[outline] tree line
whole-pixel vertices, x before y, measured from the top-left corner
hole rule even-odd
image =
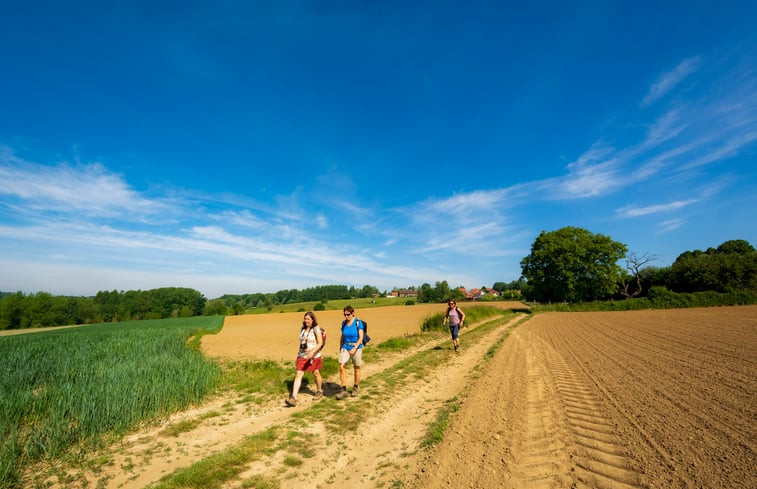
[[[189,288],[159,288],[145,291],[138,290],[122,291],[100,291],[93,297],[81,297],[57,296],[44,292],[25,294],[21,292],[11,293],[4,293],[0,301],[0,330],[79,324],[87,324],[145,319],[157,319],[175,317],[188,317],[202,315],[207,300],[200,292]]]
[[[149,290],[111,291],[100,291],[93,297],[55,296],[46,292],[26,294],[21,292],[11,293],[0,293],[0,330],[79,324],[87,324],[146,319],[155,319],[209,315],[241,314],[247,309],[299,302],[320,302],[329,300],[371,297],[380,292],[375,286],[366,285],[361,288],[343,285],[323,285],[300,290],[293,289],[264,294],[260,293],[237,295],[224,295],[217,299],[207,300],[200,292],[190,288],[161,288]]]
[[[258,308],[301,302],[321,302],[331,300],[362,298],[367,298],[379,295],[379,289],[371,285],[365,285],[361,288],[343,285],[320,285],[301,290],[295,289],[285,289],[272,293],[226,294],[209,302],[209,307],[216,311],[228,308],[232,314],[239,314],[247,309]]]
[[[552,232],[543,231],[533,243],[530,254],[521,260],[522,276],[526,281],[523,293],[528,299],[541,302],[580,302],[638,297],[646,297],[650,292],[663,293],[662,289],[678,293],[716,292],[727,293],[747,291],[753,294],[757,292],[757,250],[746,240],[729,240],[714,248],[683,252],[670,267],[656,267],[649,264],[656,260],[655,255],[629,253],[626,245],[601,234],[595,234],[580,228],[566,227]],[[625,268],[620,264],[625,257]]]

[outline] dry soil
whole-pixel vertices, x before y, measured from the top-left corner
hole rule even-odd
[[[299,468],[288,467],[281,454],[252,463],[240,477],[223,488],[242,488],[242,480],[257,474],[279,480],[281,489],[300,487],[519,488],[700,488],[757,488],[757,306],[732,307],[658,311],[537,314],[523,323],[521,315],[473,343],[466,343],[467,329],[462,336],[463,351],[456,355],[444,340],[430,341],[417,349],[442,348],[449,350],[448,362],[425,379],[409,379],[381,400],[347,398],[343,403],[380,402],[384,408],[355,434],[333,434],[317,423],[308,428],[318,449],[316,457]],[[142,488],[180,467],[187,466],[272,425],[285,423],[316,400],[302,394],[300,406],[283,409],[283,398],[262,406],[241,405],[178,436],[165,436],[159,427],[133,434],[115,448],[111,465],[85,476],[91,487],[105,478],[107,488]],[[289,358],[296,352],[296,333],[302,313],[228,318],[221,334],[203,338],[203,350],[211,356]],[[458,399],[460,409],[453,413],[443,441],[431,449],[419,448],[428,425],[452,398]],[[371,324],[371,335],[378,340],[416,331],[411,323],[384,320],[379,309],[357,312]],[[330,332],[330,356],[336,352],[338,315],[321,311],[318,318]],[[197,418],[204,412],[219,409],[228,400],[218,399],[189,412],[178,414],[167,422]],[[364,368],[366,379],[398,363],[404,356],[396,356]],[[510,328],[512,332],[489,361],[483,362],[489,350]],[[418,307],[403,308],[404,316]]]

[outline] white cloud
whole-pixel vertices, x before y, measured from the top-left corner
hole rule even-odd
[[[682,107],[677,107],[665,113],[654,122],[649,128],[647,132],[646,139],[641,146],[642,149],[653,148],[666,141],[673,139],[684,131],[688,125],[681,117]]]
[[[558,200],[595,197],[603,195],[614,191],[629,183],[622,180],[620,170],[624,162],[620,152],[609,146],[600,143],[596,143],[574,162],[568,165],[568,173],[562,176],[533,183],[539,195],[546,199]]]
[[[155,214],[165,207],[163,203],[143,198],[140,194],[132,190],[120,176],[109,172],[104,166],[98,163],[73,166],[63,163],[56,166],[46,166],[26,161],[16,157],[6,150],[0,153],[0,181],[4,182],[0,190],[0,194],[20,200],[26,208],[47,211],[75,213],[82,213],[92,216],[114,217],[125,214]]]
[[[699,56],[695,56],[690,58],[685,59],[672,70],[661,75],[656,82],[652,84],[648,93],[644,98],[642,102],[643,107],[650,105],[668,93],[682,81],[701,67],[701,60]]]
[[[670,219],[672,220],[667,220],[659,223],[657,226],[658,227],[657,234],[662,234],[670,232],[678,229],[684,225],[686,221],[679,219]]]
[[[629,218],[674,211],[692,204],[699,201],[696,199],[689,199],[691,200],[677,201],[664,204],[658,204],[641,207],[625,207],[617,210],[616,213],[621,217]]]
[[[241,211],[225,211],[220,215],[218,219],[230,224],[243,228],[248,228],[257,230],[264,229],[268,224],[258,217],[253,215],[249,210],[245,209]]]

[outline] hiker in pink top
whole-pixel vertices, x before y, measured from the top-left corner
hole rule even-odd
[[[461,309],[456,306],[456,302],[451,299],[448,302],[448,306],[443,320],[443,324],[446,323],[449,325],[450,331],[454,346],[455,352],[459,351],[459,330],[463,325],[465,314]]]

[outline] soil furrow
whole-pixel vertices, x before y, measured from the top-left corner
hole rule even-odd
[[[736,481],[754,480],[738,467],[746,460],[754,460],[754,402],[744,402],[754,382],[754,370],[751,356],[755,343],[755,331],[721,318],[716,329],[706,322],[712,311],[693,310],[665,314],[668,323],[655,322],[654,326],[634,327],[641,315],[616,313],[618,320],[612,324],[635,334],[618,334],[622,339],[615,340],[614,332],[605,330],[601,335],[593,334],[597,324],[590,314],[562,318],[549,332],[565,341],[562,350],[574,354],[574,364],[580,366],[615,407],[614,411],[626,419],[616,419],[619,432],[634,452],[640,444],[633,440],[635,431],[642,436],[652,452],[639,451],[635,456],[646,476],[654,480],[665,480],[666,487],[744,487]],[[658,329],[669,329],[687,337],[687,341],[674,341],[667,335],[653,334]],[[666,355],[649,355],[644,345],[659,343],[653,350],[664,351],[667,345],[664,341],[672,341]],[[715,348],[698,348],[697,345],[723,344],[727,346]],[[740,352],[737,361],[733,361],[733,352]],[[714,485],[702,484],[703,479]],[[750,306],[739,310],[756,309]],[[656,462],[654,452],[660,457]]]

